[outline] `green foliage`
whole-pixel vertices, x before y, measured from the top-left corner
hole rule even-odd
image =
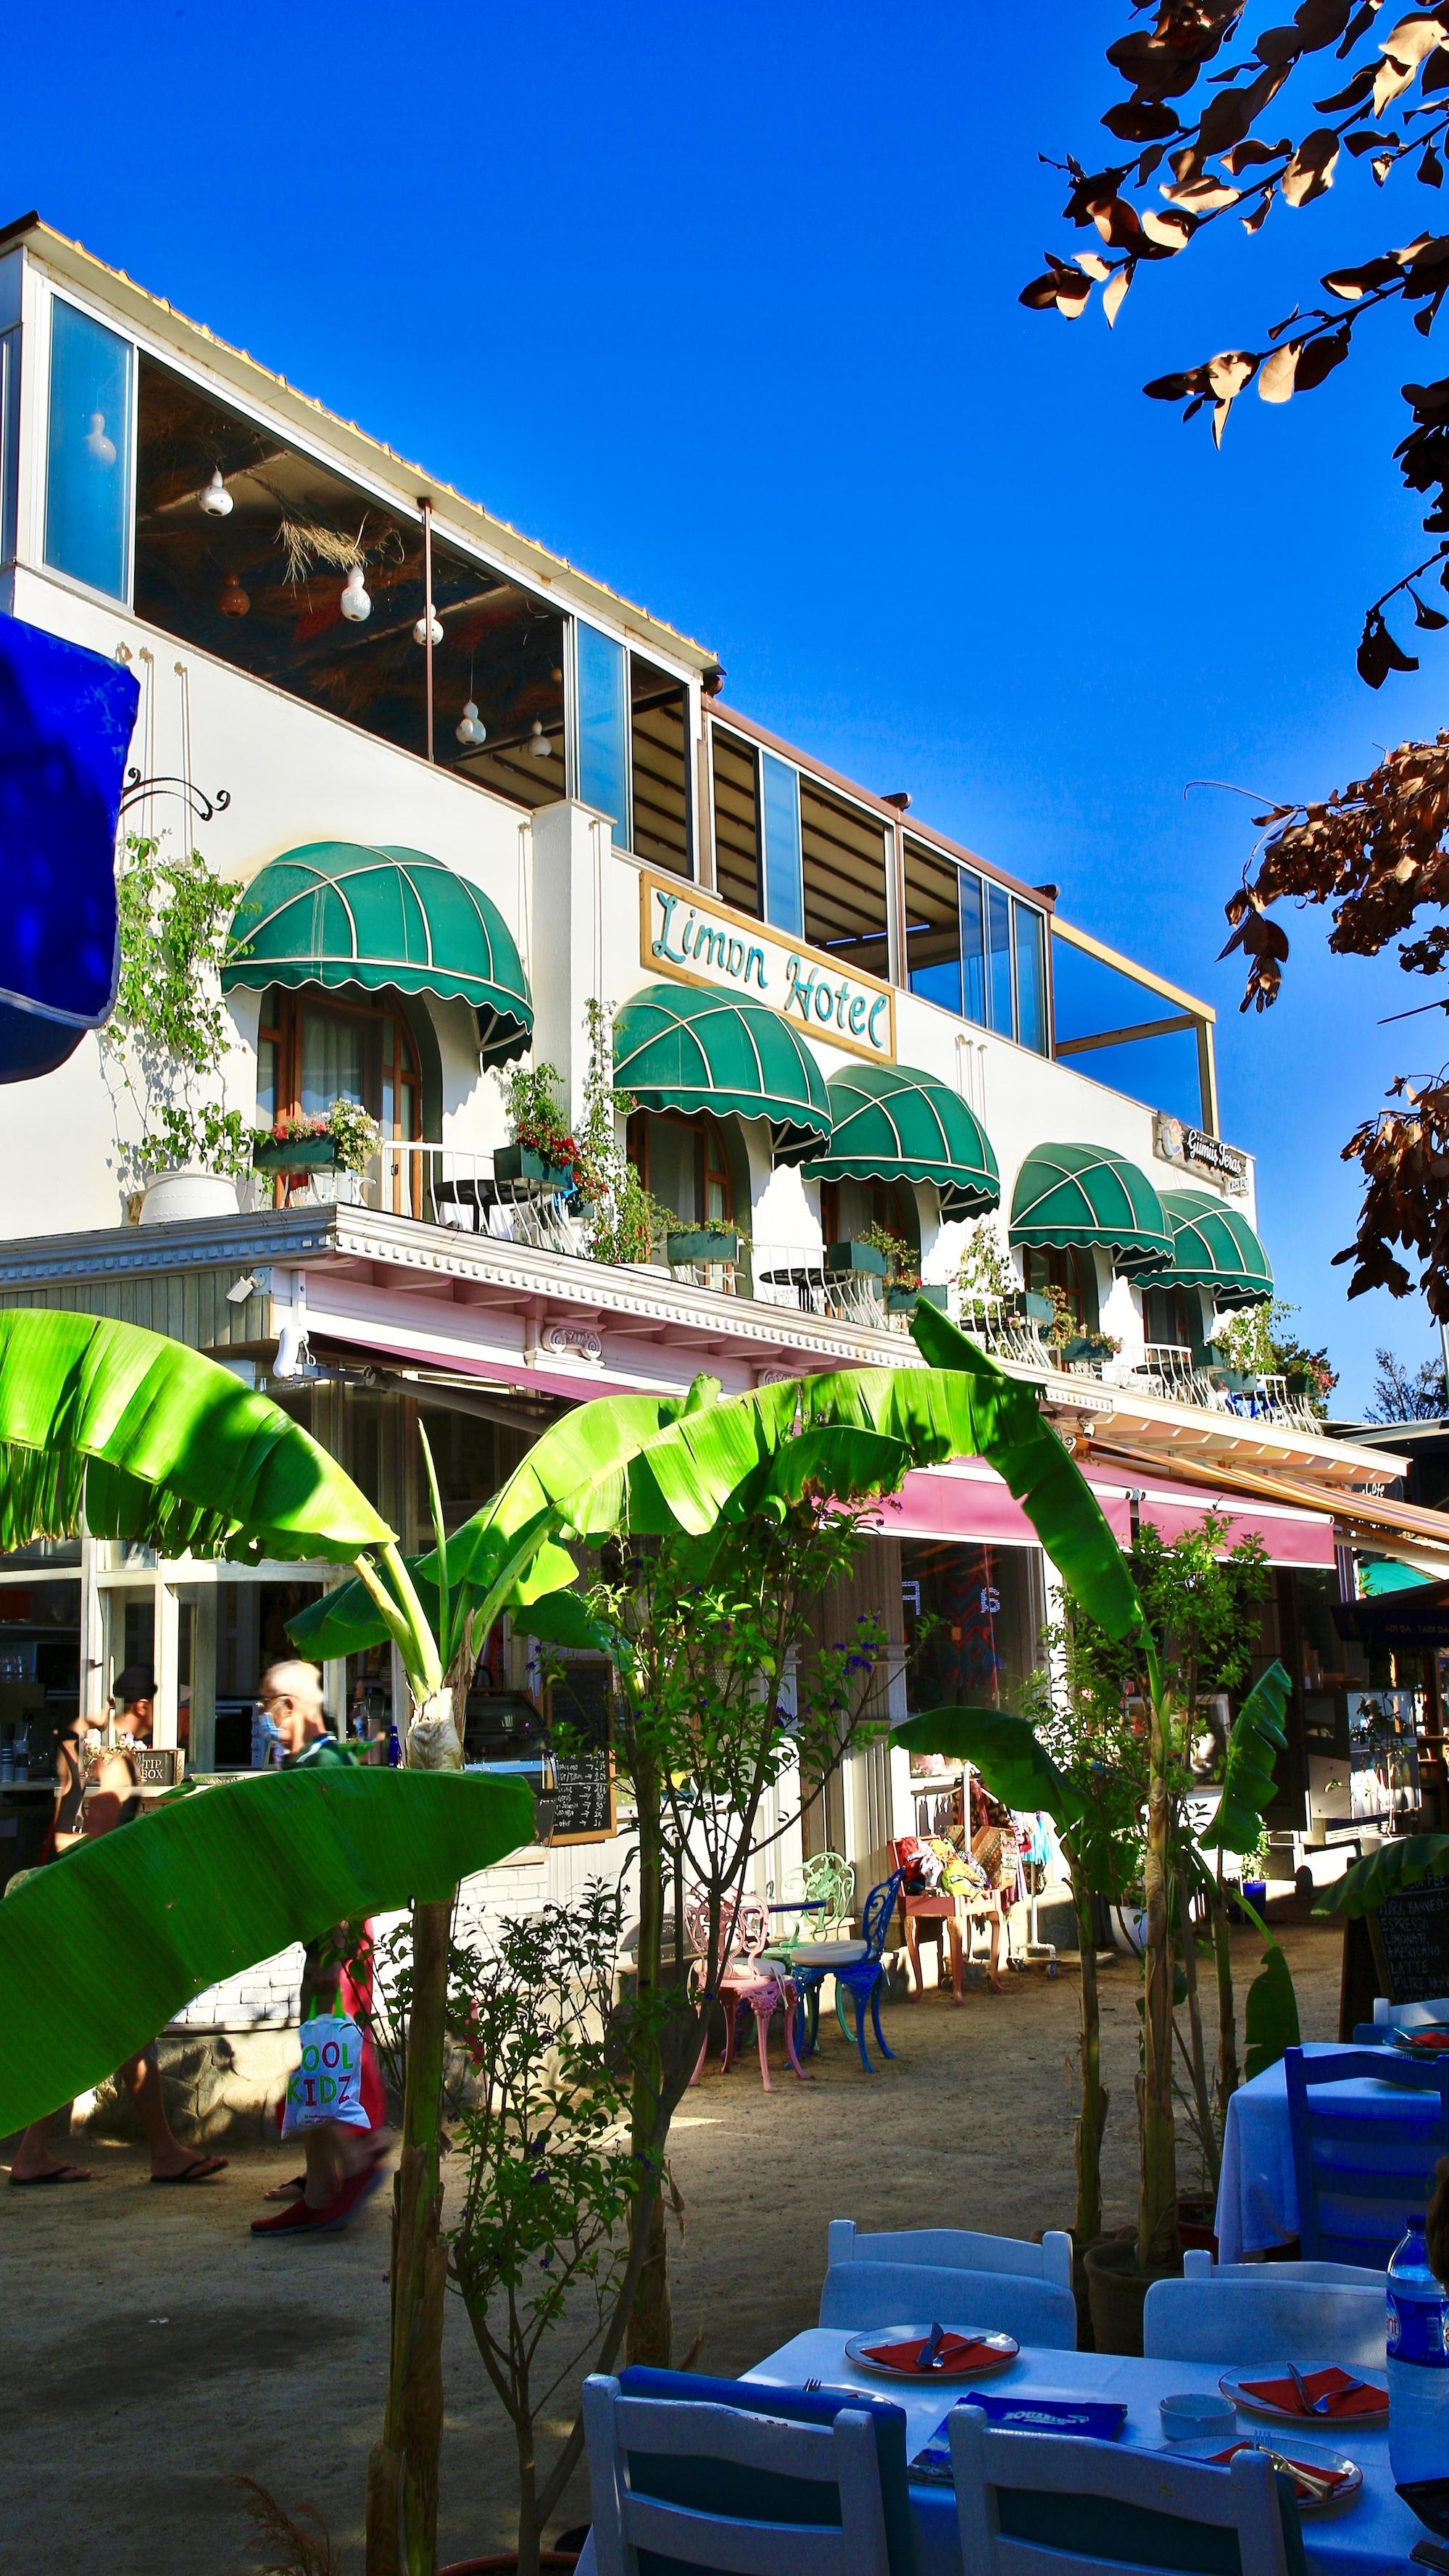
[[[578,1150],[568,1128],[566,1114],[556,1095],[562,1078],[557,1068],[545,1060],[535,1064],[513,1066],[501,1075],[511,1137],[517,1143],[541,1155],[550,1167],[575,1170]]]
[[[1010,1253],[1002,1237],[997,1217],[985,1214],[970,1228],[957,1270],[957,1279],[963,1309],[969,1312],[1006,1303],[1019,1293],[1020,1285]]]
[[[1163,1677],[1177,1706],[1177,1746],[1184,1761],[1199,1700],[1240,1687],[1247,1675],[1258,1632],[1258,1606],[1268,1590],[1265,1549],[1252,1533],[1219,1555],[1228,1523],[1209,1512],[1198,1527],[1167,1543],[1152,1523],[1144,1521],[1127,1559]],[[1091,1666],[1099,1693],[1147,1695],[1148,1677],[1139,1643],[1107,1638],[1078,1614],[1073,1623],[1084,1668]]]
[[[1356,1919],[1376,1910],[1386,1898],[1425,1881],[1449,1876],[1449,1836],[1426,1833],[1386,1842],[1352,1866],[1340,1881],[1320,1892],[1313,1910],[1320,1915],[1341,1912],[1347,1919]]]
[[[124,843],[117,888],[120,965],[116,1008],[100,1040],[107,1079],[120,1084],[141,1122],[141,1140],[124,1158],[133,1181],[174,1164],[193,1163],[227,1175],[245,1169],[248,1155],[239,1112],[222,1110],[218,1094],[229,1025],[222,1003],[219,978],[232,914],[243,888],[213,875],[200,853],[168,856],[158,840],[131,833]]]
[[[1296,1995],[1286,1957],[1255,1908],[1242,1898],[1238,1900],[1266,1942],[1262,1965],[1245,1998],[1246,2077],[1250,2080],[1281,2059],[1286,2048],[1299,2045],[1301,2037]]]
[[[380,1126],[359,1102],[338,1096],[323,1115],[295,1112],[278,1119],[270,1129],[254,1132],[252,1146],[329,1137],[335,1147],[337,1163],[342,1168],[361,1175],[383,1144]]]
[[[1202,1845],[1246,1855],[1257,1852],[1262,1839],[1263,1816],[1275,1793],[1275,1759],[1287,1746],[1285,1718],[1292,1689],[1291,1677],[1281,1662],[1273,1662],[1248,1695],[1231,1729],[1227,1750],[1222,1795],[1216,1814],[1197,1837]]]
[[[345,1919],[450,1896],[460,1877],[488,1866],[533,1837],[533,1801],[521,1783],[465,1775],[338,1766],[263,1775],[168,1798],[142,1825],[84,1841],[15,1887],[0,1907],[0,1976],[13,2003],[0,2023],[0,2133],[15,2131],[108,2076],[205,1988]],[[57,1961],[90,1962],[79,2011],[74,1980],[56,1974]]]
[[[80,1531],[147,1543],[172,1556],[191,1551],[241,1557],[353,1559],[361,1549],[390,1544],[392,1532],[336,1462],[272,1401],[245,1388],[229,1371],[168,1338],[122,1322],[42,1309],[0,1314],[0,1549],[16,1549],[39,1537],[65,1537]]]
[[[1069,1828],[1082,1818],[1084,1802],[1081,1792],[1058,1770],[1028,1719],[990,1708],[946,1707],[923,1713],[892,1729],[891,1745],[917,1753],[932,1753],[967,1762],[978,1771],[988,1791],[1012,1809],[1022,1812],[1044,1811],[1059,1828]]]
[[[1325,1349],[1309,1349],[1289,1328],[1289,1319],[1299,1311],[1295,1304],[1276,1298],[1241,1309],[1218,1326],[1215,1343],[1228,1367],[1245,1374],[1303,1375],[1309,1382],[1309,1400],[1321,1411],[1338,1380]]]

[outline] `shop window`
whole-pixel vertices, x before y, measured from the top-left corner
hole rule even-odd
[[[138,372],[134,599],[137,613],[188,644],[410,752],[427,754],[426,653],[413,636],[425,598],[421,523],[384,504],[258,424],[144,356]],[[435,758],[477,783],[531,810],[566,794],[564,720],[565,620],[543,600],[440,539],[432,547],[434,614],[444,633],[433,652]],[[360,564],[366,614],[343,615],[352,564]],[[203,506],[212,481],[229,509]]]
[[[804,771],[799,779],[804,939],[839,957],[843,963],[885,980],[889,971],[886,877],[888,836],[879,821],[818,786]]]
[[[1025,1285],[1029,1293],[1046,1296],[1053,1287],[1064,1295],[1079,1332],[1087,1333],[1099,1330],[1099,1305],[1095,1259],[1089,1248],[1043,1249],[1027,1248],[1024,1253]]]
[[[1145,1340],[1152,1345],[1196,1350],[1201,1347],[1203,1336],[1202,1298],[1199,1291],[1176,1286],[1148,1287],[1141,1292]]]
[[[1016,1708],[1026,1679],[1041,1663],[1040,1641],[1045,1609],[1039,1558],[1035,1549],[960,1542],[905,1542],[901,1550],[906,1695],[909,1710],[978,1705]]]
[[[133,350],[128,342],[61,299],[52,300],[46,482],[45,561],[52,568],[116,599],[126,598],[130,508]]]
[[[80,1684],[81,1587],[78,1580],[43,1579],[0,1585],[0,1757],[8,1756],[12,1777],[41,1780],[52,1774],[55,1741],[77,1712]]]
[[[631,1116],[628,1129],[628,1153],[646,1189],[686,1225],[710,1218],[730,1222],[735,1203],[728,1142],[721,1123],[709,1115],[686,1117],[672,1113],[640,1111]]]
[[[684,877],[692,876],[691,804],[688,747],[688,702],[685,687],[638,655],[630,655],[632,850],[643,864]]]
[[[724,901],[755,918],[761,914],[761,842],[758,764],[755,746],[715,724],[711,726],[714,846],[717,890]]]
[[[264,1767],[269,1738],[260,1720],[257,1696],[262,1676],[270,1665],[296,1655],[286,1624],[321,1593],[321,1584],[289,1578],[279,1582],[220,1580],[216,1586],[213,1745],[211,1761],[198,1766],[223,1771]],[[342,1711],[328,1710],[329,1720],[340,1724]]]
[[[631,847],[628,790],[628,748],[626,724],[626,658],[623,647],[609,637],[581,622],[576,629],[579,792],[582,801],[611,818],[613,844],[624,849]]]
[[[764,917],[770,925],[795,938],[804,936],[800,803],[798,771],[772,753],[764,752],[760,759],[764,850]]]

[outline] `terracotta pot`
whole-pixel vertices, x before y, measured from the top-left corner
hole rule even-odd
[[[515,2549],[452,2562],[438,2570],[438,2576],[496,2576],[506,2576],[518,2567],[518,2554]],[[579,2553],[573,2550],[542,2549],[539,2554],[540,2568],[547,2570],[574,2570]]]
[[[1179,2275],[1179,2264],[1139,2272],[1136,2265],[1135,2230],[1119,2237],[1103,2239],[1088,2247],[1084,2258],[1095,2346],[1098,2351],[1140,2356],[1143,2350],[1143,2311],[1147,2291],[1155,2279]]]

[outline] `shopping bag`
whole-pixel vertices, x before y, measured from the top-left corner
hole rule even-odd
[[[283,2136],[326,2122],[338,2122],[367,2129],[371,2124],[360,2098],[363,2035],[356,2021],[341,2014],[317,2015],[302,2022],[300,2030],[301,2061],[288,2080],[282,2127]]]

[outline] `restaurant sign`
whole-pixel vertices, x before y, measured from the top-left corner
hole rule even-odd
[[[1220,1139],[1187,1125],[1164,1113],[1157,1113],[1154,1122],[1154,1149],[1158,1157],[1196,1173],[1207,1174],[1232,1195],[1247,1195],[1248,1155],[1226,1144]]]
[[[672,879],[641,876],[641,965],[685,982],[763,1004],[784,1016],[798,1030],[876,1062],[895,1060],[894,994],[890,986],[843,966],[828,953],[788,939],[764,923]]]

